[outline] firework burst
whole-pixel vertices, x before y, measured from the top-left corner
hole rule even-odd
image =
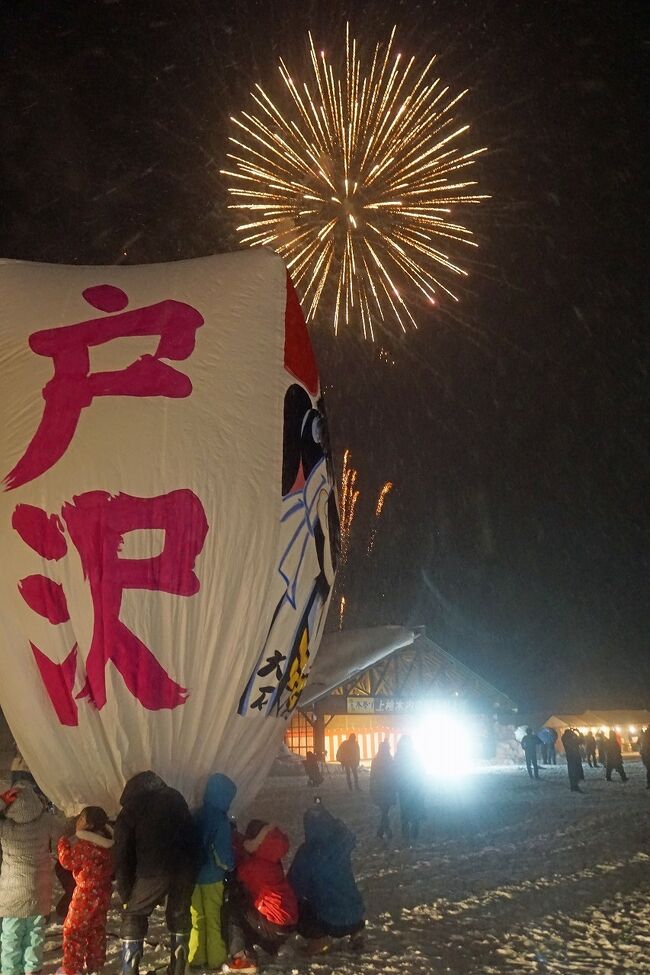
[[[360,322],[365,337],[374,338],[377,324],[397,323],[403,331],[417,324],[406,300],[417,295],[428,303],[436,303],[441,293],[457,302],[449,280],[468,276],[453,254],[455,249],[476,245],[469,230],[456,217],[457,210],[482,200],[467,172],[483,149],[464,149],[468,124],[458,125],[453,114],[465,91],[454,94],[433,73],[434,57],[421,69],[394,50],[395,28],[386,46],[377,45],[367,63],[347,26],[342,70],[335,68],[309,37],[310,83],[295,79],[284,61],[279,61],[284,93],[275,101],[257,84],[252,95],[256,108],[231,119],[236,127],[228,157],[233,167],[222,171],[230,180],[231,207],[246,215],[237,229],[244,244],[270,246],[284,257],[301,294],[308,320],[314,318],[321,301],[333,309],[334,329]]]

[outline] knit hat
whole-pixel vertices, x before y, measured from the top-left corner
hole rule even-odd
[[[23,824],[36,820],[44,811],[43,803],[30,785],[20,789],[16,798],[12,804],[5,810],[5,817],[16,823]]]

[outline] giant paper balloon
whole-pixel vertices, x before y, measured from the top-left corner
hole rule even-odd
[[[195,802],[212,770],[223,770],[238,783],[240,804],[250,799],[272,759],[289,716],[297,704],[321,636],[333,579],[339,525],[317,367],[300,307],[281,260],[260,250],[163,265],[99,268],[0,262],[0,368],[1,372],[0,477],[0,703],[25,758],[44,791],[66,811],[91,802],[114,811],[125,780],[149,767]]]

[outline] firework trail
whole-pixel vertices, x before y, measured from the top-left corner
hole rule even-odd
[[[342,630],[343,626],[344,617],[346,608],[346,598],[343,594],[340,599],[339,622],[339,630]]]
[[[422,68],[394,51],[395,27],[385,48],[378,43],[368,61],[363,61],[357,41],[346,26],[344,67],[340,70],[317,52],[309,33],[310,83],[291,73],[282,59],[278,68],[285,88],[275,101],[257,84],[251,96],[256,106],[232,119],[237,133],[231,136],[230,169],[221,170],[230,180],[231,207],[246,217],[237,229],[243,244],[271,246],[286,259],[310,319],[314,319],[321,300],[333,309],[333,328],[360,323],[364,336],[374,339],[376,323],[418,327],[406,300],[412,295],[434,305],[441,293],[458,302],[449,280],[467,278],[453,251],[475,245],[471,231],[461,223],[456,211],[483,200],[468,172],[483,149],[466,150],[465,138],[469,125],[456,123],[453,113],[466,91],[455,94],[433,74],[434,56]]]
[[[394,487],[393,482],[387,481],[382,487],[379,494],[375,511],[375,521],[372,527],[367,552],[368,556],[372,554],[378,528],[378,522],[384,507],[385,500],[387,496]]]
[[[340,493],[340,523],[341,545],[341,565],[345,565],[348,558],[352,526],[355,518],[357,503],[361,492],[355,487],[359,471],[349,466],[350,452],[348,448],[344,454]]]

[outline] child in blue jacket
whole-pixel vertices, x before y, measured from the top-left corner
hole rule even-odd
[[[222,929],[222,911],[224,900],[224,877],[235,867],[231,828],[228,811],[236,793],[236,786],[228,776],[218,773],[210,777],[206,787],[203,804],[198,817],[198,828],[202,854],[201,865],[192,897],[191,908],[192,927],[189,948],[189,962],[192,967],[219,969],[228,957]]]
[[[331,940],[351,936],[356,947],[360,940],[353,938],[365,927],[365,910],[363,901],[355,881],[351,861],[351,853],[356,841],[355,836],[341,820],[334,818],[322,805],[308,810],[304,816],[305,841],[297,851],[287,877],[298,897],[300,914],[297,930],[307,941],[308,954],[318,954],[328,949]]]

